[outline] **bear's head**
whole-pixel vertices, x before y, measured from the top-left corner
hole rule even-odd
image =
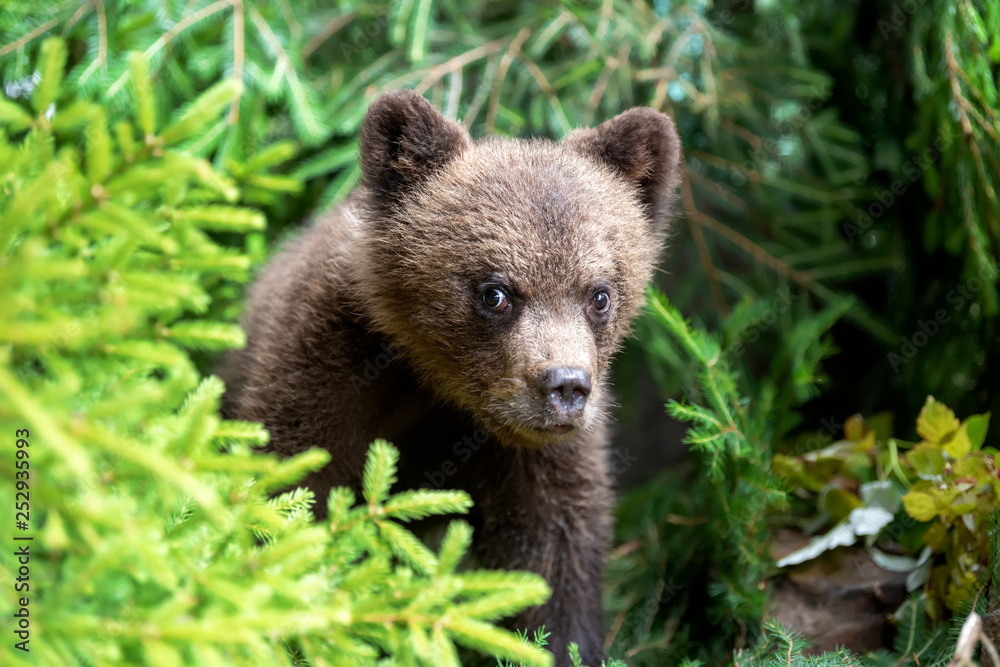
[[[671,118],[649,108],[633,108],[593,129],[576,130],[563,141],[492,139],[473,142],[462,126],[441,116],[422,96],[403,90],[385,94],[372,104],[363,123],[361,137],[363,242],[355,279],[365,312],[374,327],[402,349],[406,360],[440,399],[468,411],[506,442],[532,447],[564,439],[604,421],[609,404],[608,366],[639,309],[667,230],[669,211],[680,176],[680,142]]]

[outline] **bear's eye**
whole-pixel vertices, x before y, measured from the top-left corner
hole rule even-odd
[[[488,288],[483,293],[483,303],[489,308],[495,310],[505,310],[509,305],[509,299],[507,295],[502,289],[496,288]]]
[[[610,307],[610,297],[608,293],[604,291],[599,291],[593,295],[593,302],[596,312],[601,313],[606,313]]]

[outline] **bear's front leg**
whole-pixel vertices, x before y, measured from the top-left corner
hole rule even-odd
[[[501,446],[497,448],[488,473],[490,482],[473,492],[474,501],[482,514],[482,523],[476,537],[478,559],[484,567],[533,571],[543,576],[552,588],[552,595],[544,605],[524,611],[507,623],[512,628],[533,630],[543,624],[550,633],[548,647],[555,655],[555,664],[559,667],[569,666],[567,644],[577,642],[584,664],[598,667],[603,657],[603,619],[602,586],[604,566],[611,535],[610,507],[611,503],[610,480],[602,434],[586,434],[573,441],[534,450]]]

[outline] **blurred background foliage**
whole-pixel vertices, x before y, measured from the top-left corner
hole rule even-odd
[[[591,126],[633,105],[648,105],[673,115],[684,142],[687,176],[679,194],[680,217],[658,284],[695,327],[719,333],[708,359],[723,359],[736,401],[729,409],[746,412],[745,445],[729,449],[723,464],[703,456],[681,495],[659,478],[625,496],[620,512],[620,548],[610,572],[613,653],[654,665],[694,644],[712,661],[737,642],[750,643],[763,603],[765,518],[786,486],[768,472],[771,450],[798,457],[812,434],[832,443],[850,414],[885,412],[903,441],[916,441],[912,426],[930,394],[963,417],[999,408],[997,256],[1000,239],[1000,139],[996,78],[1000,56],[1000,4],[986,0],[634,2],[398,0],[387,2],[288,0],[90,0],[79,2],[0,1],[0,76],[6,100],[21,104],[43,80],[35,65],[43,38],[57,34],[66,40],[68,59],[63,86],[74,96],[101,104],[110,124],[130,116],[129,53],[143,53],[157,91],[154,114],[165,120],[224,79],[237,78],[244,84],[225,112],[175,147],[211,163],[240,189],[241,202],[262,208],[268,220],[266,231],[215,234],[219,243],[240,250],[256,264],[305,218],[337,204],[358,181],[357,132],[368,103],[385,88],[412,87],[478,135],[560,137],[576,126]],[[644,402],[677,399],[717,412],[706,393],[698,358],[653,312],[641,321],[621,369],[624,416]],[[234,321],[243,289],[237,279],[213,283],[209,320]],[[713,472],[721,464],[733,485],[752,478],[745,507],[726,507]],[[655,398],[636,390],[640,376],[652,377]],[[193,352],[202,372],[210,368],[210,354]],[[995,429],[983,435],[986,451],[998,443]],[[705,524],[685,525],[683,521],[706,516]]]
[[[574,127],[591,125],[639,103],[674,114],[685,143],[688,178],[681,192],[683,211],[662,284],[686,314],[726,333],[726,345],[744,344],[739,363],[748,374],[763,372],[779,353],[798,310],[766,315],[762,305],[789,288],[809,313],[852,299],[831,340],[841,355],[825,371],[833,380],[826,391],[803,388],[815,411],[889,409],[910,423],[928,392],[962,412],[978,410],[996,398],[996,380],[984,373],[997,348],[985,344],[995,333],[1000,149],[995,110],[1000,8],[989,2],[865,2],[604,3],[458,2],[451,1],[347,2],[135,0],[46,3],[6,1],[0,18],[0,65],[7,97],[17,97],[32,86],[31,55],[43,34],[65,34],[73,61],[66,82],[119,110],[124,108],[127,52],[143,52],[160,89],[160,113],[180,107],[223,77],[240,77],[246,87],[227,115],[185,147],[222,165],[252,157],[271,162],[292,155],[285,195],[262,189],[257,202],[266,207],[272,236],[339,201],[359,179],[355,138],[368,102],[383,89],[409,86],[425,94],[448,116],[462,121],[474,134],[561,136]],[[951,318],[943,335],[921,337],[919,324],[943,307]]]
[[[0,18],[0,69],[8,99],[31,88],[31,57],[43,34],[66,35],[73,63],[66,81],[118,110],[124,109],[127,52],[142,51],[161,90],[160,112],[178,108],[224,77],[241,78],[246,88],[228,114],[186,148],[221,165],[253,156],[272,162],[292,155],[285,195],[262,189],[256,201],[267,209],[271,237],[341,199],[357,181],[356,136],[368,102],[383,89],[406,86],[426,94],[447,116],[461,120],[476,137],[483,134],[561,136],[574,127],[592,125],[633,105],[646,104],[675,115],[684,142],[689,176],[681,192],[683,211],[662,285],[685,313],[726,333],[726,345],[745,347],[739,365],[750,374],[765,372],[801,311],[767,314],[764,304],[788,288],[810,313],[853,297],[831,340],[841,356],[824,371],[833,380],[825,392],[802,388],[815,403],[806,412],[889,409],[909,424],[929,392],[962,412],[977,411],[997,396],[996,379],[984,373],[997,348],[985,344],[996,331],[1000,147],[995,110],[1000,9],[992,2],[752,2],[556,3],[410,0],[336,3],[234,0],[135,0],[37,3],[6,0]],[[921,337],[919,324],[943,307],[950,317],[943,335]],[[666,382],[665,395],[681,388]]]

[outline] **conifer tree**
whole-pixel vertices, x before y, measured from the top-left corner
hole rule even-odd
[[[162,115],[144,57],[134,57],[128,71],[128,114],[110,126],[105,107],[61,86],[67,45],[55,38],[44,41],[28,103],[0,101],[0,160],[6,170],[0,197],[0,287],[5,295],[0,344],[0,495],[9,501],[23,492],[23,522],[4,521],[2,536],[0,615],[9,620],[25,609],[25,634],[16,645],[6,630],[0,651],[4,665],[145,664],[153,665],[378,664],[384,655],[404,665],[458,665],[456,645],[545,666],[552,657],[492,624],[500,618],[547,599],[548,586],[529,573],[456,570],[470,543],[471,527],[452,522],[437,554],[418,541],[402,524],[431,515],[466,512],[471,502],[463,492],[422,490],[390,495],[398,452],[387,443],[374,442],[364,474],[363,503],[343,488],[322,499],[302,489],[271,495],[327,463],[330,454],[316,449],[283,461],[256,449],[269,437],[260,425],[219,419],[220,379],[199,373],[192,355],[243,344],[239,326],[211,314],[247,276],[251,256],[217,241],[218,235],[257,233],[265,226],[261,213],[244,205],[238,178],[267,192],[280,149],[229,166],[235,177],[177,146],[200,136],[229,109],[241,86],[234,78],[221,81],[174,113]],[[311,509],[316,502],[327,503],[330,521],[314,524]],[[13,555],[11,544],[30,546],[30,564]],[[19,576],[28,586],[14,592]]]

